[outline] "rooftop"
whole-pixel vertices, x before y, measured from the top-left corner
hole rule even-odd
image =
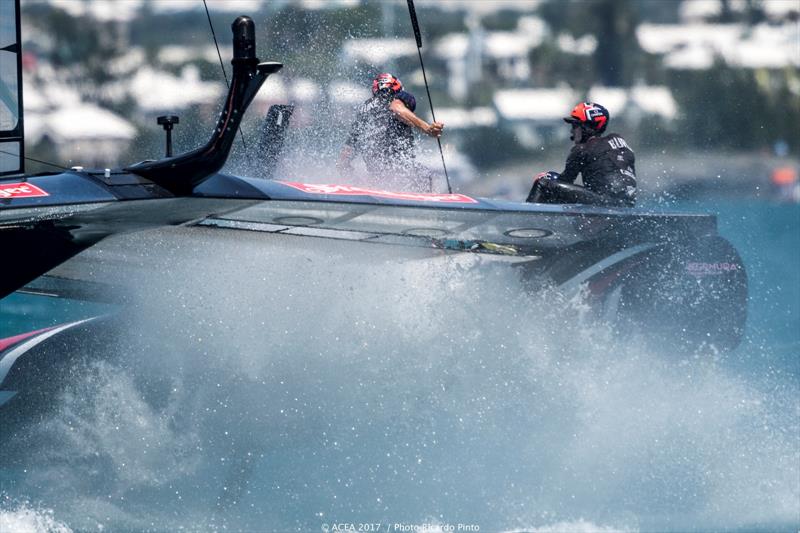
[[[566,86],[558,88],[522,89],[499,90],[495,93],[493,101],[500,116],[508,120],[526,120],[545,121],[556,120],[567,115],[577,100],[577,94],[570,88]]]
[[[25,125],[27,138],[35,142],[43,136],[48,135],[57,142],[93,139],[104,140],[111,139],[132,140],[136,134],[136,128],[129,122],[116,114],[92,104],[83,103],[76,106],[61,108],[45,114],[37,113],[30,113],[26,115]]]
[[[414,39],[378,38],[369,38],[367,39],[351,39],[344,42],[343,51],[346,58],[353,60],[359,60],[374,65],[382,65],[396,58],[417,54],[417,48]]]
[[[764,23],[751,27],[740,24],[716,24],[698,23],[686,25],[667,25],[641,24],[637,29],[637,38],[642,49],[649,53],[663,55],[665,65],[674,69],[705,69],[710,67],[717,56],[723,59],[731,66],[750,68],[781,68],[789,66],[800,66],[800,23],[790,22],[779,25],[768,24]]]

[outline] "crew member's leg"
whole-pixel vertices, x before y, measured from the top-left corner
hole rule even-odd
[[[561,181],[540,179],[536,181],[525,202],[534,203],[571,204],[582,204],[620,207],[633,205],[633,199],[616,197],[598,194],[583,187]]]

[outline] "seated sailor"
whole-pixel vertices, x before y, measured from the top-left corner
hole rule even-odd
[[[608,206],[634,206],[636,193],[635,154],[620,135],[613,133],[603,136],[610,119],[609,113],[605,107],[596,103],[585,102],[577,104],[565,121],[571,125],[571,139],[575,143],[567,158],[565,169],[561,174],[552,171],[540,173],[536,176],[526,201],[532,203],[577,203]],[[583,186],[573,184],[580,172]]]

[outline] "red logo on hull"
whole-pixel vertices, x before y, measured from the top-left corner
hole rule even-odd
[[[49,196],[48,193],[36,186],[30,183],[23,182],[21,183],[12,183],[0,184],[0,199],[15,198],[40,197]]]
[[[447,194],[404,192],[396,192],[342,185],[316,184],[309,184],[294,182],[279,182],[307,193],[316,194],[335,195],[358,196],[369,196],[394,199],[440,203],[479,203],[474,198],[459,194]]]

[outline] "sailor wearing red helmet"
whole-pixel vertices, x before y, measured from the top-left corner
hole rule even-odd
[[[414,96],[404,90],[401,81],[390,73],[380,73],[372,82],[372,97],[363,103],[354,122],[339,159],[338,167],[341,171],[348,172],[352,170],[352,161],[356,154],[360,154],[364,160],[368,171],[376,178],[384,179],[389,185],[398,185],[396,178],[403,175],[401,182],[403,187],[419,190],[430,189],[432,180],[431,171],[414,162],[415,129],[434,138],[440,137],[444,126],[441,122],[429,123],[415,115],[416,100]]]
[[[563,120],[571,125],[571,139],[575,143],[567,158],[565,169],[561,174],[551,171],[537,175],[526,201],[536,203],[579,203],[610,206],[631,206],[635,205],[636,185],[634,152],[620,135],[613,133],[603,136],[610,119],[609,111],[598,103],[584,102],[576,105],[569,116]],[[573,184],[579,173],[582,177],[583,187]]]

